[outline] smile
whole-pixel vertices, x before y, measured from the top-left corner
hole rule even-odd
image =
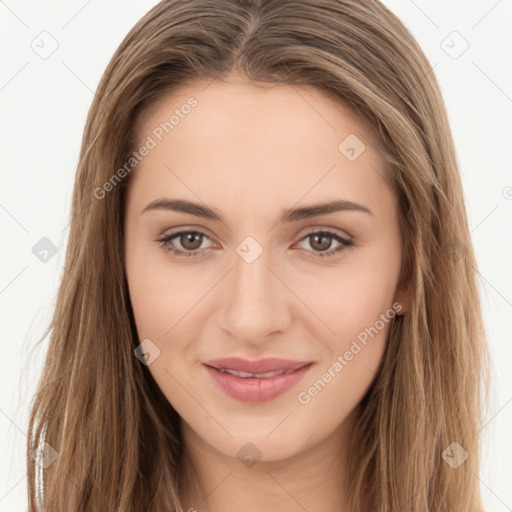
[[[210,377],[219,389],[230,397],[239,401],[251,403],[258,403],[271,400],[291,389],[304,377],[314,363],[303,362],[275,359],[266,359],[259,361],[251,361],[234,358],[219,360],[209,361],[203,365]]]

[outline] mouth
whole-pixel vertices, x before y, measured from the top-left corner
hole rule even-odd
[[[264,373],[252,373],[229,369],[220,368],[212,367],[219,371],[243,378],[267,378],[290,373],[296,370],[280,370],[272,371]]]
[[[227,358],[209,361],[202,364],[219,389],[232,398],[243,402],[256,403],[272,400],[295,386],[309,370],[314,363],[309,362],[270,358],[254,361],[237,358]]]

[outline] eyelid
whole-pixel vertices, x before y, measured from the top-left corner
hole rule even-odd
[[[331,227],[324,225],[317,225],[313,226],[306,228],[305,234],[300,234],[304,232],[303,230],[299,231],[297,235],[302,239],[306,236],[316,233],[322,232],[326,232],[340,237],[347,240],[353,240],[354,237],[344,230],[337,228]]]
[[[164,230],[163,234],[159,235],[156,240],[156,241],[169,238],[179,234],[186,233],[196,233],[201,235],[209,240],[213,242],[218,237],[211,235],[209,230],[205,228],[191,225],[182,226],[168,230]]]
[[[324,225],[315,225],[307,227],[305,232],[301,229],[292,237],[296,238],[300,236],[300,240],[309,235],[320,232],[327,232],[331,234],[336,235],[347,240],[353,240],[354,237],[344,230]],[[186,225],[175,228],[172,228],[168,233],[166,229],[163,234],[158,237],[160,239],[167,238],[182,232],[196,232],[206,237],[211,240],[216,237],[209,234],[209,230],[205,228],[192,225]]]

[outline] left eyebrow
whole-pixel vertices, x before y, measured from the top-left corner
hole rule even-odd
[[[282,223],[294,222],[313,217],[340,211],[358,211],[373,215],[373,214],[367,207],[351,201],[339,200],[323,203],[300,208],[286,210],[279,221]]]
[[[281,215],[280,223],[291,223],[321,215],[328,214],[340,211],[358,211],[373,215],[373,214],[367,207],[351,201],[341,200],[332,201],[299,208],[285,210]],[[163,198],[159,198],[149,203],[143,210],[141,214],[147,211],[158,210],[170,210],[189,214],[208,219],[218,221],[224,223],[222,216],[209,207],[196,203],[185,200],[174,200]]]

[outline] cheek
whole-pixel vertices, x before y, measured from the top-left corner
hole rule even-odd
[[[395,317],[392,307],[395,282],[389,276],[394,272],[385,273],[367,268],[363,272],[341,272],[337,278],[332,280],[328,293],[309,294],[309,300],[318,306],[319,315],[330,329],[318,327],[316,339],[319,340],[318,353],[324,355],[315,372],[301,386],[297,395],[297,402],[309,412],[316,411],[308,417],[322,418],[326,429],[334,429],[363,398],[376,376],[383,357],[389,332]]]
[[[136,271],[128,272],[129,291],[139,342],[148,339],[158,347],[159,355],[147,368],[170,403],[182,414],[189,405],[189,396],[186,391],[192,389],[191,378],[194,374],[190,370],[195,361],[189,359],[193,354],[195,340],[199,339],[198,332],[201,322],[198,317],[200,310],[198,303],[206,291],[199,286],[190,286],[179,272],[174,272],[171,280],[168,269],[140,266]]]
[[[358,337],[364,341],[364,335],[391,306],[400,262],[389,250],[387,260],[377,257],[370,249],[365,256],[340,263],[339,268],[297,268],[286,276],[296,294],[310,310],[310,315],[300,305],[289,312],[296,317],[298,322],[314,332],[312,339],[319,338],[321,343],[337,353],[345,350],[352,340]],[[204,310],[208,309],[209,315],[213,315],[215,308],[221,306],[215,284],[222,275],[213,268],[197,267],[195,271],[187,267],[171,266],[162,261],[148,263],[143,254],[133,252],[127,260],[127,274],[131,301],[139,338],[154,338],[161,349],[167,350],[170,344],[175,351],[180,347],[180,340],[194,339],[193,326],[200,331],[201,321],[208,323],[208,318],[201,319]]]
[[[315,275],[317,286],[312,286],[313,278],[301,281],[300,293],[308,298],[308,304],[312,305],[316,314],[323,322],[323,327],[317,320],[315,330],[319,351],[326,353],[315,373],[302,387],[303,399],[300,403],[305,404],[316,400],[316,407],[329,409],[329,404],[337,404],[340,408],[340,414],[354,406],[361,400],[375,377],[383,357],[389,332],[395,317],[392,307],[401,262],[400,257],[400,248],[390,244],[387,249],[369,250],[359,258],[351,260],[334,271],[331,269],[328,281]],[[387,257],[378,257],[383,253]]]
[[[194,272],[187,271],[168,264],[164,255],[158,254],[158,258],[151,258],[145,253],[134,250],[126,260],[127,279],[130,297],[139,337],[152,337],[162,341],[173,336],[175,329],[186,322],[188,314],[195,308],[208,289],[208,283],[200,280]]]
[[[376,256],[386,251],[369,250],[357,258],[348,259],[336,268],[323,269],[314,273],[301,272],[297,274],[294,289],[314,313],[315,318],[321,320],[324,326],[322,338],[333,348],[341,349],[354,338],[372,326],[380,319],[382,314],[394,315],[391,309],[400,269],[400,255],[397,249],[389,249],[387,259]],[[380,331],[383,327],[379,321]]]

